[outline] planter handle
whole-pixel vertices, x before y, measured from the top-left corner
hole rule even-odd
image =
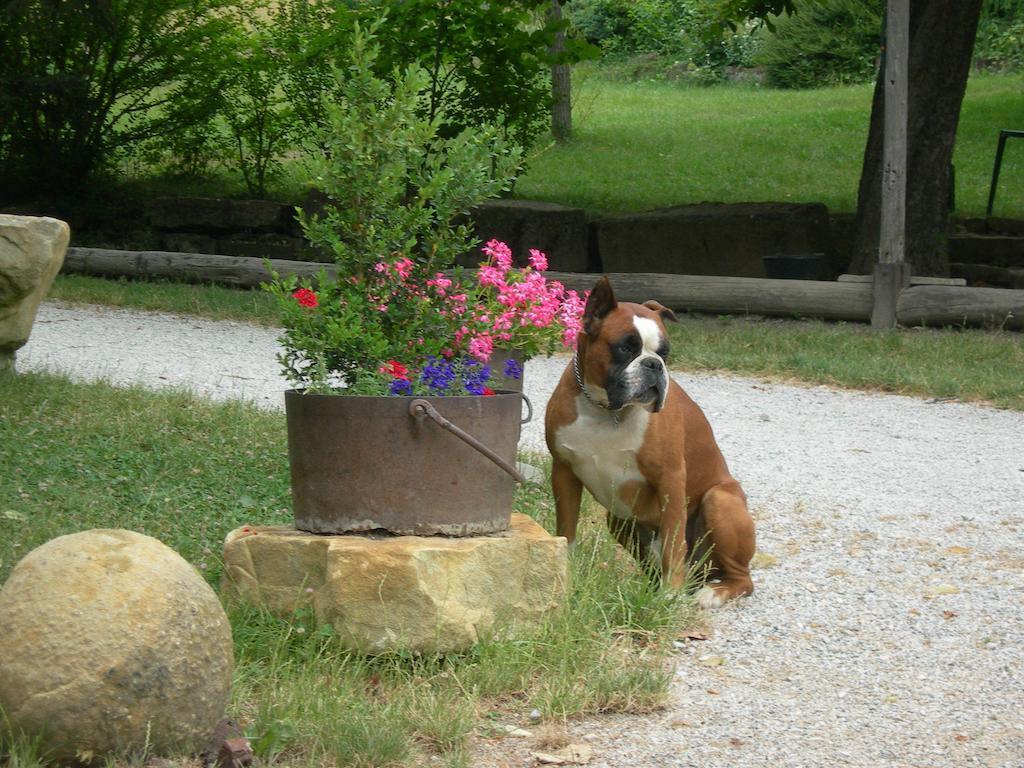
[[[444,417],[426,400],[417,398],[410,403],[409,414],[418,419],[428,416],[442,428],[459,438],[489,459],[511,476],[519,483],[525,483],[525,478],[515,468],[489,448]],[[532,418],[532,405],[530,414]]]
[[[521,425],[529,424],[532,421],[534,413],[532,403],[524,392],[517,393],[521,396],[527,407],[527,414],[526,418],[521,420]]]

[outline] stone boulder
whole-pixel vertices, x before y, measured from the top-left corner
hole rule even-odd
[[[818,279],[832,279],[837,271],[832,261],[828,212],[823,204],[755,203],[727,204],[704,203],[599,219],[593,223],[603,272],[644,272],[678,274],[765,277],[762,256],[824,253],[831,258]]]
[[[401,649],[416,652],[448,652],[466,650],[490,632],[512,633],[534,627],[563,600],[568,582],[567,546],[565,538],[552,536],[528,516],[513,513],[509,530],[498,534],[462,538],[312,534],[287,526],[249,526],[230,532],[225,541],[222,593],[286,616],[303,607],[310,607],[319,624],[331,624],[340,640],[349,647],[372,653]]]
[[[15,351],[27,342],[40,304],[62,264],[69,240],[70,230],[66,223],[53,218],[20,216],[0,214],[0,373],[13,367]]]
[[[471,211],[475,232],[483,243],[495,238],[509,245],[519,267],[528,264],[528,249],[537,249],[547,254],[550,271],[573,272],[586,272],[588,268],[588,226],[585,212],[581,209],[535,201],[501,199],[484,202]],[[484,257],[478,250],[460,257],[459,264],[468,267],[476,267]]]
[[[157,753],[192,753],[202,748],[213,733],[228,704],[233,668],[231,627],[216,594],[189,563],[156,539],[126,530],[93,530],[55,538],[29,553],[15,567],[0,592],[0,706],[15,729],[43,738],[42,746],[62,761],[86,752],[98,756],[148,746]]]

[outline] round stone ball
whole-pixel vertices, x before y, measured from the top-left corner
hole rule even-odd
[[[196,570],[173,550],[154,538],[126,530],[92,530],[56,538],[31,551],[16,565],[0,592],[0,705],[14,729],[43,739],[41,746],[57,760],[116,754],[149,746],[151,753],[166,755],[191,754],[204,748],[227,708],[233,671],[233,649],[230,625],[217,596]]]

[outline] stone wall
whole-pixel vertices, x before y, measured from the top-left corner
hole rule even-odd
[[[546,252],[551,270],[565,272],[639,272],[764,277],[763,255],[823,253],[827,256],[820,279],[833,279],[848,261],[843,243],[836,243],[827,209],[821,204],[748,203],[744,204],[700,204],[611,217],[591,218],[582,209],[535,201],[493,200],[480,205],[471,215],[478,236],[483,242],[493,238],[507,242],[520,262],[525,263],[530,248]],[[159,247],[167,251],[246,256],[287,260],[326,261],[305,242],[291,206],[269,201],[244,201],[192,198],[159,199],[150,210],[150,222],[158,235]],[[473,252],[458,260],[464,267],[476,266],[481,256]],[[848,227],[838,226],[837,231],[845,240]]]
[[[762,256],[824,253],[830,259],[817,279],[834,279],[837,271],[830,235],[828,212],[823,204],[744,203],[740,204],[703,203],[698,205],[679,206],[642,213],[603,218],[595,221],[597,247],[603,272],[641,272],[748,277],[765,277]]]

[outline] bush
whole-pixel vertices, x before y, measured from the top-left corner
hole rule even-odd
[[[80,195],[94,174],[112,165],[120,151],[129,151],[154,137],[174,135],[208,119],[225,79],[219,42],[224,40],[230,25],[221,12],[221,0],[140,0],[128,3],[108,3],[95,0],[30,0],[6,4],[0,15],[0,199],[23,199],[70,190]]]
[[[379,32],[381,55],[377,70],[380,74],[412,64],[422,67],[429,79],[427,117],[445,113],[444,133],[451,136],[466,128],[487,124],[498,126],[505,138],[528,148],[549,125],[551,60],[548,51],[554,39],[554,27],[545,16],[551,0],[511,0],[507,2],[480,3],[475,0],[405,0],[367,0],[359,5],[374,16],[386,9],[389,24]],[[575,60],[584,52],[569,41],[568,60]]]
[[[425,115],[431,93],[428,73],[414,64],[385,78],[376,75],[380,52],[374,37],[381,25],[367,33],[355,25],[346,68],[337,70],[336,96],[323,105],[328,122],[321,132],[322,156],[314,159],[314,185],[325,197],[320,214],[299,216],[306,236],[313,246],[331,255],[340,272],[334,280],[321,273],[314,292],[308,282],[300,288],[296,276],[275,279],[270,289],[278,298],[283,311],[282,362],[286,376],[297,388],[326,391],[345,383],[352,394],[380,394],[389,381],[379,370],[386,361],[407,361],[413,352],[440,356],[446,320],[421,289],[476,243],[467,217],[470,208],[510,187],[522,158],[520,148],[507,145],[492,128],[466,129],[451,138],[438,134],[445,115]],[[394,275],[380,267],[396,264]]]
[[[882,32],[882,0],[815,0],[802,2],[794,15],[778,17],[773,23],[774,31],[764,30],[758,52],[754,56],[755,63],[765,68],[766,84],[781,88],[812,88],[870,81],[875,76]]]
[[[979,66],[997,70],[1016,70],[1024,68],[1024,0],[987,0],[983,6],[974,51],[974,57]]]
[[[676,75],[681,67],[694,79],[703,82],[712,82],[721,78],[725,67],[749,67],[753,38],[750,27],[741,27],[734,31],[723,31],[716,12],[716,0],[571,0],[569,13],[573,26],[591,43],[599,47],[611,62],[625,59],[635,62],[656,62],[655,66],[662,71],[671,68]]]

